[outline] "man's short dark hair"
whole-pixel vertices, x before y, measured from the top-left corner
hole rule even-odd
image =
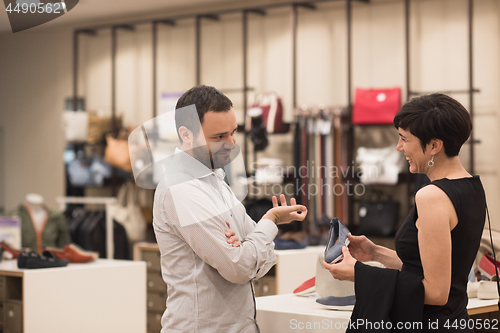
[[[199,133],[204,120],[204,116],[208,111],[220,112],[229,111],[233,106],[231,100],[218,90],[216,88],[209,86],[201,85],[199,86],[195,86],[184,93],[177,102],[176,106],[176,110],[194,104],[196,107],[198,117],[197,118],[190,112],[180,112],[176,111],[175,115],[176,129],[181,143],[183,143],[178,131],[181,126],[185,126],[192,131],[195,138]]]
[[[438,139],[443,141],[444,151],[448,157],[457,156],[462,146],[468,139],[472,130],[472,122],[469,112],[457,101],[449,96],[439,93],[420,96],[412,99],[404,105],[395,117],[393,123],[395,127],[410,131],[410,133],[419,139],[424,152],[427,144],[433,139]]]

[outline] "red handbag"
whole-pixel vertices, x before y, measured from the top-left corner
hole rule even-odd
[[[289,126],[283,122],[283,107],[281,99],[276,93],[271,92],[269,93],[263,93],[255,95],[251,95],[249,98],[247,109],[258,107],[262,109],[262,119],[268,133],[284,133],[288,132]]]
[[[353,106],[352,119],[352,123],[360,125],[377,124],[392,124],[394,117],[401,108],[401,88],[377,89],[370,89],[356,88],[355,97],[355,101]]]

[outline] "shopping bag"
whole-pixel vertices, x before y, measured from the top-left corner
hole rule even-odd
[[[352,114],[352,123],[357,125],[378,124],[392,124],[394,117],[401,108],[401,90],[398,86],[397,88],[379,89],[372,89],[356,88],[355,97]]]

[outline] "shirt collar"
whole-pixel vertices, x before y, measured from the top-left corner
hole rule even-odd
[[[226,175],[222,168],[216,169],[213,171],[207,167],[195,158],[188,154],[184,151],[177,147],[175,149],[175,154],[174,158],[176,163],[181,163],[185,167],[185,171],[189,172],[194,178],[201,178],[206,177],[212,174],[223,180]]]

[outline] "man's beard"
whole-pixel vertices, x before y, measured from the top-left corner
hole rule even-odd
[[[207,145],[201,145],[203,146],[196,147],[192,149],[192,156],[203,164],[210,169],[215,169],[222,168],[229,164],[239,153],[239,147],[237,146],[233,150],[227,149],[221,149],[214,153],[209,151]],[[219,154],[224,153],[229,153],[229,154],[222,156]]]

